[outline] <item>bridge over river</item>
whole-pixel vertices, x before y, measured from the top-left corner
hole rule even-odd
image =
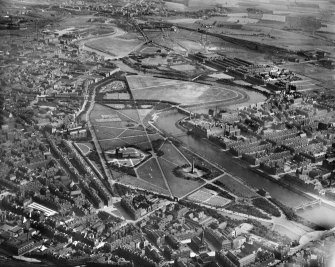
[[[322,203],[321,199],[318,199],[313,201],[305,203],[304,203],[300,205],[293,208],[294,211],[296,212],[300,210],[303,210],[310,207],[320,206]]]

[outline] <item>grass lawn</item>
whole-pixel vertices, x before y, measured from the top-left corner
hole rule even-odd
[[[215,181],[215,184],[240,197],[250,198],[253,197],[258,196],[255,192],[250,189],[249,188],[238,181],[234,179],[229,175],[224,175],[224,176],[219,179],[220,180]]]
[[[181,166],[189,163],[181,153],[168,141],[166,141],[162,147],[161,148],[161,149],[164,153],[165,154],[161,157],[166,160],[172,162],[177,166]]]
[[[90,48],[109,53],[116,56],[124,56],[130,53],[131,52],[138,46],[142,43],[141,41],[134,39],[126,39],[116,38],[112,36],[106,36],[108,37],[95,38],[97,39],[87,42],[85,45]]]
[[[222,174],[222,172],[218,169],[212,165],[205,161],[200,158],[199,157],[183,147],[183,146],[178,147],[178,148],[187,159],[191,162],[194,160],[194,163],[199,170],[199,168],[204,169],[206,169],[206,172],[210,173],[204,177],[202,178],[207,179],[212,179]]]
[[[148,182],[165,190],[167,190],[166,184],[165,183],[164,178],[160,170],[156,159],[152,158],[151,158],[137,169],[138,176],[142,179]]]
[[[153,109],[138,109],[138,113],[141,120],[143,121],[146,117],[147,116],[149,115],[152,110]]]
[[[103,151],[109,150],[111,149],[115,149],[117,147],[126,147],[130,145],[126,142],[120,139],[113,139],[109,140],[99,141],[101,147]]]
[[[146,190],[155,192],[167,195],[169,195],[169,191],[168,190],[149,182],[149,181],[142,180],[135,177],[124,175],[122,175],[119,179],[120,182]]]
[[[139,122],[140,120],[140,118],[137,110],[135,109],[121,109],[123,110],[118,110],[117,112],[118,114],[122,114],[125,119],[126,117],[129,121],[130,119],[136,122]]]
[[[142,143],[149,142],[149,141],[146,135],[139,135],[134,137],[128,136],[130,137],[121,138],[121,140],[127,143],[128,143],[129,146],[136,145]]]
[[[173,170],[176,166],[172,164],[161,158],[159,158],[159,161],[171,190],[173,195],[179,197],[184,196],[199,187],[204,184],[204,182],[200,180],[199,181],[189,180],[177,177],[173,174]]]
[[[288,65],[287,68],[295,72],[316,80],[313,81],[317,83],[316,79],[317,80],[321,81],[324,85],[328,87],[333,86],[333,88],[335,84],[334,75],[334,70],[324,68],[307,63],[304,64],[300,63],[301,64]]]
[[[155,140],[161,137],[157,134],[150,134],[149,140],[146,134],[145,129],[140,123],[140,118],[136,109],[131,109],[117,110],[98,104],[96,104],[90,116],[91,121],[93,125],[98,139],[103,150],[110,149],[115,149],[116,147],[129,146],[137,146],[141,149],[146,150],[151,148],[150,141]]]
[[[187,64],[180,64],[182,65],[177,65],[171,66],[171,68],[179,71],[190,71],[195,70],[195,67],[193,65]]]
[[[205,202],[206,204],[218,207],[223,207],[228,204],[228,203],[232,201],[230,200],[220,196],[212,196],[210,199]]]
[[[85,155],[91,151],[92,149],[93,151],[93,145],[90,143],[76,143],[76,144],[83,154]]]
[[[127,80],[130,88],[135,99],[141,99],[164,100],[185,104],[204,103],[213,101],[238,99],[242,96],[240,93],[232,90],[221,87],[216,87],[198,83],[190,82],[146,76],[141,76],[138,75],[134,76],[127,76]],[[180,65],[186,67],[188,65]]]
[[[155,87],[131,91],[135,99],[143,99],[162,100],[171,101],[176,103],[180,103],[185,105],[189,104],[204,103],[215,101],[232,100],[238,99],[242,96],[237,92],[225,89],[220,87],[216,87],[200,84],[188,82],[180,82],[179,84],[173,85],[163,85]]]
[[[127,80],[130,88],[132,90],[140,90],[145,89],[149,87],[158,87],[164,85],[178,85],[179,81],[177,80],[167,79],[154,77],[148,76],[134,75],[130,75],[132,76],[127,76]]]
[[[201,189],[197,191],[188,196],[189,199],[192,200],[199,202],[203,202],[207,200],[213,196],[213,194],[206,191],[202,189]]]
[[[101,126],[103,127],[95,126],[94,125],[94,129],[98,140],[111,139],[115,138],[125,131],[124,129],[116,128],[111,128],[107,126],[108,127]]]
[[[145,151],[151,150],[151,144],[148,140],[147,142],[138,143],[137,142],[136,147],[138,147],[140,150]]]
[[[138,136],[142,136],[146,134],[145,131],[139,130],[126,129],[119,137],[122,138],[133,137]]]

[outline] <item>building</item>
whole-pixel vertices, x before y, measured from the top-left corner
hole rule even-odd
[[[223,236],[218,230],[214,230],[208,227],[206,227],[204,231],[205,235],[205,238],[214,245],[221,249],[228,250],[232,248],[232,242],[228,239]]]
[[[238,249],[246,242],[246,238],[243,236],[239,236],[233,240],[233,249]]]
[[[254,263],[256,258],[256,254],[254,253],[253,253],[246,255],[245,254],[240,252],[241,251],[234,252],[236,251],[229,251],[228,250],[227,257],[231,259],[232,262],[236,264],[236,266],[240,267],[250,265],[248,264]]]
[[[204,230],[199,238],[199,236],[195,236],[191,239],[191,243],[190,245],[194,251],[196,251],[198,253],[202,253],[207,251],[207,246],[204,239],[204,234],[205,236]]]
[[[13,238],[9,240],[4,242],[2,245],[5,249],[17,255],[21,255],[41,245],[43,243],[41,242],[36,242],[33,240],[29,240],[29,238],[20,238]]]
[[[115,152],[117,158],[137,158],[142,157],[142,154],[137,149],[129,147],[125,148],[117,148]]]
[[[134,220],[137,220],[141,215],[141,211],[139,209],[135,209],[133,205],[132,206],[133,201],[132,198],[127,197],[123,197],[121,200],[121,204],[123,208],[127,211]]]

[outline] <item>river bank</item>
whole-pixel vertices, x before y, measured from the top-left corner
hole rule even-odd
[[[176,110],[170,110],[168,111],[159,113],[155,125],[164,132],[173,137],[181,142],[191,150],[207,159],[214,164],[216,164],[226,171],[226,172],[242,181],[249,186],[257,189],[262,188],[268,192],[274,198],[291,208],[307,203],[311,201],[311,197],[300,192],[296,192],[286,187],[271,179],[268,179],[262,175],[254,172],[249,168],[249,165],[239,159],[234,158],[229,152],[223,150],[216,145],[212,143],[207,139],[201,138],[186,134],[186,130],[175,124],[186,116],[181,114]],[[335,210],[324,207],[314,207],[310,209],[306,209],[303,213],[298,214],[305,219],[317,224],[325,228],[335,227]],[[318,220],[313,220],[313,216],[307,216],[311,211],[316,212]],[[328,219],[334,217],[334,221]],[[324,213],[326,208],[327,210],[326,214]]]

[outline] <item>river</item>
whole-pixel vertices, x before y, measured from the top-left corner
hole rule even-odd
[[[239,178],[249,185],[255,188],[263,188],[270,193],[270,195],[289,207],[295,207],[307,202],[310,201],[307,197],[291,191],[288,189],[264,177],[253,172],[239,159],[233,158],[229,152],[224,151],[217,146],[208,142],[208,140],[184,134],[185,133],[174,124],[179,120],[186,116],[179,113],[175,110],[166,112],[160,114],[156,122],[157,127],[172,135],[181,135],[177,137],[180,140],[192,150],[201,155],[213,163],[217,164],[234,176]],[[302,217],[327,228],[335,226],[335,210],[324,206],[311,208],[299,213]]]

